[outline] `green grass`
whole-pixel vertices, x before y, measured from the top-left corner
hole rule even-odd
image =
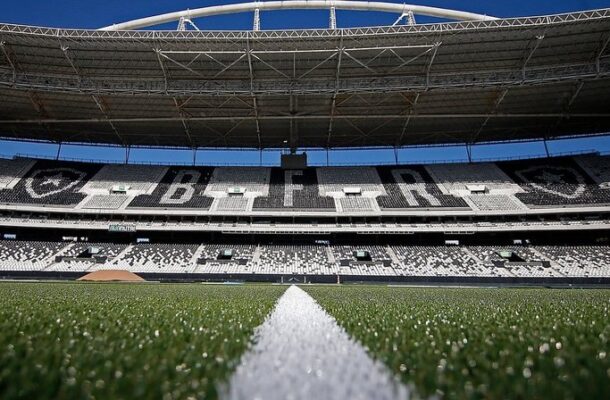
[[[217,396],[217,385],[226,379],[247,346],[254,328],[261,324],[285,288],[272,286],[245,286],[233,287],[200,285],[50,284],[0,283],[0,399],[78,399],[83,398],[122,399],[152,398],[156,399],[213,398]]]
[[[368,348],[371,354],[384,362],[407,383],[414,384],[421,396],[437,394],[452,399],[502,398],[543,399],[578,398],[583,399],[610,399],[610,290],[482,289],[399,288],[377,287],[320,287],[305,288],[347,331]]]

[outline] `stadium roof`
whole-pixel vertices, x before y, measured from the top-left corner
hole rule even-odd
[[[7,138],[149,146],[269,148],[391,146],[520,140],[610,132],[610,9],[549,16],[365,28],[274,31],[103,31],[62,29],[0,24],[0,135]]]

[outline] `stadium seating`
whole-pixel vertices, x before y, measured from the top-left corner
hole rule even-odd
[[[129,270],[133,272],[164,273],[180,273],[191,272],[194,265],[193,260],[197,245],[159,244],[138,244],[129,247],[126,251],[119,255],[110,264],[112,269],[122,269]]]
[[[12,160],[0,159],[0,202],[16,207],[56,207],[105,211],[146,209],[172,209],[176,214],[182,209],[203,214],[242,214],[250,212],[305,212],[368,213],[387,213],[414,210],[442,209],[446,212],[483,211],[497,214],[506,211],[517,213],[531,209],[610,205],[610,158],[591,155],[572,158],[564,157],[478,164],[450,164],[385,167],[329,167],[286,170],[278,168],[244,167],[169,167],[126,165],[106,165],[58,161],[19,159]]]
[[[314,246],[310,245],[296,246],[267,245],[262,247],[260,253],[255,269],[255,273],[268,274],[277,274],[322,275],[337,275],[337,268],[329,262],[327,250],[325,246],[320,245]]]
[[[83,188],[83,192],[87,193],[91,192],[100,191],[105,194],[117,187],[123,188],[130,193],[146,193],[159,181],[166,171],[167,167],[154,166],[132,165],[105,165]]]
[[[224,274],[231,273],[239,273],[244,274],[255,273],[253,266],[259,253],[257,246],[240,244],[206,244],[201,246],[198,250],[197,266],[195,268],[194,272],[199,273],[220,273]],[[232,257],[223,259],[221,256],[224,251],[231,251]]]
[[[587,173],[599,185],[607,188],[610,183],[610,156],[599,156],[588,155],[584,156],[575,157],[575,160]]]
[[[391,276],[396,275],[395,270],[398,266],[394,261],[388,252],[386,247],[382,246],[355,246],[345,245],[343,246],[331,246],[332,252],[335,259],[338,264],[340,274],[345,275],[383,276]],[[359,260],[355,254],[359,252],[366,254],[365,259]]]
[[[586,277],[606,276],[610,276],[610,249],[605,246],[539,246],[535,248],[541,253],[559,265],[557,269],[563,276],[575,277],[588,276]]]
[[[524,193],[519,193],[515,196],[522,202],[531,207],[550,207],[574,205],[604,205],[610,203],[610,190],[602,188],[578,166],[572,158],[551,158],[522,161],[516,161],[499,163],[500,167],[516,182],[524,189]]]
[[[379,204],[382,209],[410,208],[468,208],[467,204],[463,199],[450,195],[443,194],[428,172],[421,166],[406,166],[401,168],[383,167],[377,168],[384,184],[388,196],[382,196],[377,199]]]
[[[394,245],[390,246],[372,245],[282,245],[266,244],[258,245],[236,244],[137,244],[129,245],[108,243],[70,242],[47,242],[0,240],[0,271],[85,272],[112,269],[123,269],[138,273],[200,274],[299,275],[390,277],[436,277],[565,278],[610,277],[610,246],[414,246]],[[94,256],[87,251],[92,248],[97,249]]]
[[[212,203],[213,199],[202,195],[212,175],[213,168],[177,168],[171,167],[167,172],[151,194],[145,194],[137,196],[128,206],[134,208],[174,208],[197,209],[209,209]]]
[[[89,271],[98,264],[110,263],[126,246],[124,245],[108,243],[98,243],[80,242],[68,245],[61,253],[57,260],[46,268],[45,271],[70,272],[68,271],[79,272]],[[96,254],[88,254],[88,250],[92,248],[96,248]]]
[[[57,254],[61,249],[67,246],[67,243],[55,242],[21,241],[0,241],[0,270],[11,271],[43,271],[52,261],[53,256]]]
[[[101,165],[82,163],[45,161],[38,161],[29,171],[13,188],[0,190],[0,203],[29,204],[48,206],[75,206],[87,196],[79,192],[83,185],[102,167]]]
[[[94,195],[87,198],[81,208],[88,209],[118,209],[126,203],[130,196],[122,195],[115,194],[111,195]]]
[[[254,204],[254,209],[292,209],[304,211],[313,210],[311,211],[324,210],[335,211],[335,205],[332,197],[323,197],[320,195],[317,177],[315,169],[311,168],[300,170],[283,170],[275,168],[271,171],[269,192],[269,196],[256,198]]]
[[[33,166],[34,162],[33,160],[20,158],[14,159],[8,159],[0,158],[0,189],[12,188],[25,173]]]

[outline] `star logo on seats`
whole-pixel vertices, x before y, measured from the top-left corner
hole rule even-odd
[[[34,199],[40,199],[44,198],[68,191],[78,185],[85,177],[87,173],[71,168],[53,168],[49,169],[42,169],[36,170],[25,180],[25,188],[27,193]]]
[[[534,191],[538,191],[568,199],[576,199],[581,197],[584,193],[586,189],[585,179],[582,174],[573,168],[569,167],[546,165],[540,165],[516,171],[514,172],[522,181],[530,186]]]
[[[52,185],[56,187],[59,187],[64,176],[60,173],[57,174],[52,176],[47,177],[45,181],[41,184],[41,186],[48,185]]]

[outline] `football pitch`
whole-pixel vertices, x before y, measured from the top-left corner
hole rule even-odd
[[[81,398],[116,399],[157,398],[161,399],[222,398],[242,358],[252,346],[258,327],[265,323],[280,298],[287,295],[287,286],[259,285],[27,283],[0,283],[0,399],[28,399]],[[301,286],[374,360],[381,362],[392,375],[407,387],[413,397],[476,398],[610,398],[610,290],[595,290],[410,288],[374,286]],[[298,319],[300,306],[292,301]],[[305,350],[315,355],[316,346]],[[348,368],[338,362],[334,368]]]

